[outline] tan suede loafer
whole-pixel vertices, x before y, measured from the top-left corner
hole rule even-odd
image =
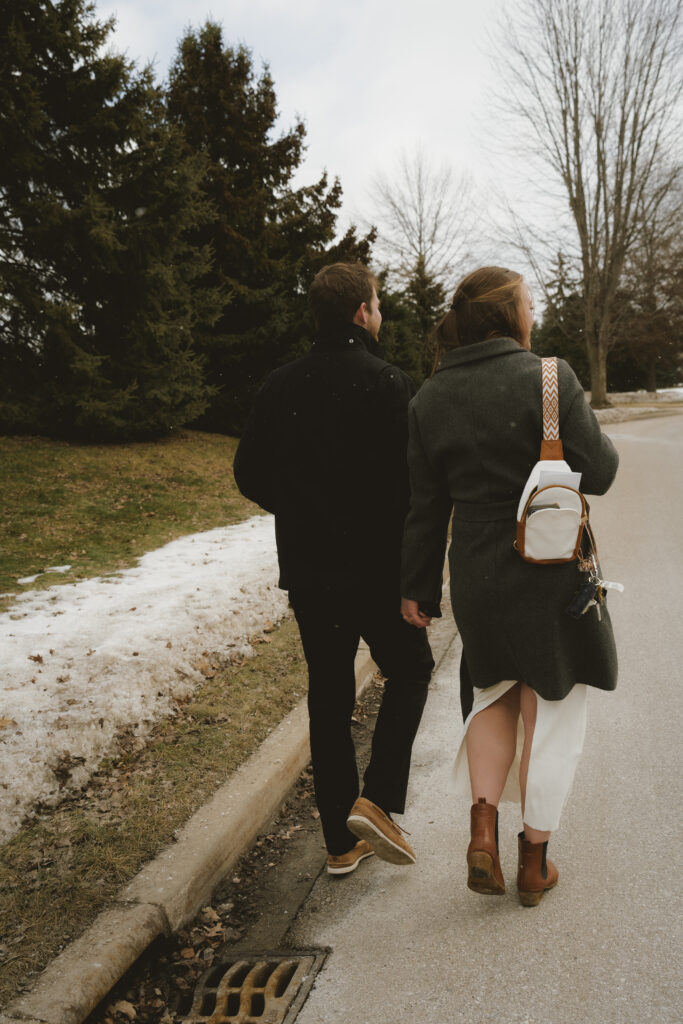
[[[356,870],[361,860],[373,855],[374,851],[368,843],[364,841],[359,841],[351,850],[341,855],[336,855],[328,854],[327,861],[327,873],[334,875],[340,875],[350,873]]]
[[[353,834],[369,843],[377,856],[381,859],[390,863],[403,865],[416,863],[415,853],[402,836],[400,827],[394,822],[376,805],[367,799],[359,797],[354,804],[347,820],[347,827]]]

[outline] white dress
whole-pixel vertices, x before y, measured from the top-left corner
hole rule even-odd
[[[583,747],[586,723],[587,685],[577,683],[563,700],[548,701],[536,694],[537,713],[532,744],[527,782],[524,823],[539,831],[555,831],[558,827],[563,809],[570,792],[575,772]],[[472,802],[467,751],[465,740],[468,727],[474,716],[497,700],[516,684],[517,680],[505,680],[484,689],[474,688],[474,701],[472,710],[465,722],[453,770],[456,793]],[[524,738],[524,726],[519,715],[516,756],[510,769],[501,800],[521,803],[519,780],[519,767]]]

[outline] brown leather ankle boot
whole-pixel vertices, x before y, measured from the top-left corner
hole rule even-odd
[[[523,831],[518,836],[518,851],[519,855],[518,864],[517,887],[522,905],[530,907],[539,904],[545,892],[553,888],[558,882],[559,873],[556,867],[547,857],[547,842],[534,844],[526,840]]]
[[[471,890],[482,894],[501,895],[505,893],[505,885],[499,860],[498,845],[498,812],[495,806],[487,803],[485,798],[480,798],[471,808],[471,839],[467,853],[468,875],[467,885]]]

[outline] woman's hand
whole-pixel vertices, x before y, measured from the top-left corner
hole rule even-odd
[[[401,614],[403,619],[408,623],[419,628],[424,628],[431,624],[431,617],[427,616],[419,610],[418,602],[407,598],[402,598],[401,603]]]

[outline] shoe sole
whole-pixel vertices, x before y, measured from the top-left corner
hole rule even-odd
[[[546,892],[548,892],[554,888],[557,883],[557,881],[543,890],[534,892],[518,890],[519,897],[522,905],[526,907],[536,907],[541,901]]]
[[[373,855],[374,851],[369,851],[361,855],[352,863],[350,865],[342,867],[333,867],[327,866],[327,873],[331,875],[342,875],[350,873],[356,870],[362,860]]]
[[[467,854],[468,874],[467,885],[469,889],[480,894],[493,895],[505,895],[505,885],[501,886],[494,874],[494,864],[493,857],[484,851],[474,851]]]
[[[361,816],[354,815],[347,818],[347,827],[355,836],[368,842],[372,847],[375,854],[381,859],[387,862],[398,865],[407,865],[416,863],[416,857],[410,854],[406,849],[393,842],[376,826],[369,820]]]

